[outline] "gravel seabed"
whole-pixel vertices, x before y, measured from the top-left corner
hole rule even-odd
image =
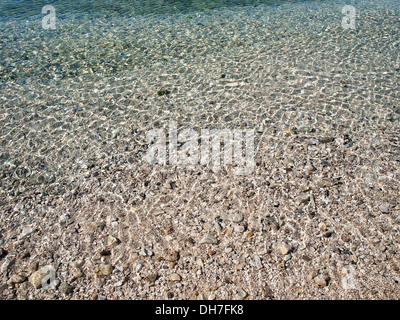
[[[400,155],[400,57],[400,1],[357,1],[356,30],[342,29],[341,2],[330,2],[220,9],[207,12],[130,17],[71,15],[58,15],[56,30],[42,30],[39,16],[26,19],[1,19],[0,69],[0,298],[9,299],[399,299]],[[167,130],[172,119],[177,122],[178,129],[254,129],[256,151],[254,172],[246,176],[235,175],[235,166],[225,166],[217,173],[206,166],[178,167],[171,165],[151,165],[142,158],[149,146],[145,136],[153,127]],[[48,288],[40,288],[45,266],[55,269],[55,279]],[[168,90],[170,94],[158,95],[159,90]]]

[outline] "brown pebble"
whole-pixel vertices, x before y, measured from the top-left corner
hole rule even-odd
[[[10,282],[13,284],[18,284],[23,282],[27,280],[27,278],[23,275],[15,274],[10,277]]]
[[[318,287],[326,287],[329,283],[330,279],[329,276],[325,275],[320,275],[318,276],[314,279],[315,283]]]
[[[157,280],[158,276],[158,274],[153,274],[149,275],[145,278],[149,283],[153,283]]]
[[[98,268],[98,274],[102,276],[107,276],[111,274],[113,270],[113,267],[109,264],[100,264]]]
[[[226,238],[227,237],[231,237],[233,232],[233,228],[227,228],[227,229],[225,233]]]
[[[173,251],[165,257],[165,260],[172,262],[177,261],[179,258],[179,252],[177,251]]]
[[[172,292],[168,292],[167,294],[167,298],[170,299],[171,299],[175,296],[174,295]]]
[[[327,231],[323,233],[323,236],[327,238],[331,237],[333,233],[333,231]]]
[[[228,278],[227,276],[224,281],[226,282],[224,283],[231,284],[233,283],[232,279]]]
[[[35,261],[31,263],[29,267],[29,271],[33,272],[38,270],[39,262],[37,261]]]
[[[90,300],[97,300],[98,298],[98,296],[95,292],[90,298]]]

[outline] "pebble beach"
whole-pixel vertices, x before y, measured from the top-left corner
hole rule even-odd
[[[161,300],[217,300],[400,299],[400,0],[366,1],[361,0],[353,4],[357,11],[355,29],[345,29],[342,23],[344,1],[297,1],[213,7],[204,9],[160,11],[152,14],[136,11],[127,5],[122,14],[111,12],[70,12],[56,5],[57,20],[55,30],[42,28],[41,8],[8,16],[2,11],[0,21],[0,299]],[[247,175],[236,175],[234,164],[224,165],[219,172],[201,164],[184,167],[146,162],[144,157],[150,145],[145,135],[152,129],[161,129],[167,133],[171,121],[176,121],[178,130],[191,129],[199,132],[203,129],[254,130],[254,171]],[[47,287],[42,280],[49,276],[49,265],[54,271]]]

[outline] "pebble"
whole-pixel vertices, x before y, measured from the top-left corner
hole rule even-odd
[[[320,143],[330,143],[334,141],[335,140],[334,137],[326,136],[322,137],[319,137],[318,140]]]
[[[244,269],[244,264],[240,263],[236,265],[235,266],[235,270],[239,271]]]
[[[176,239],[177,238],[173,235],[168,235],[164,238],[169,242]]]
[[[144,256],[152,256],[154,254],[150,249],[142,248],[139,253],[139,255]]]
[[[173,262],[178,260],[179,258],[179,252],[177,251],[173,251],[165,257],[165,260],[170,261],[168,262]]]
[[[262,262],[260,257],[256,255],[255,257],[254,255],[254,261],[251,262],[252,265],[258,269],[261,269],[263,266]]]
[[[118,218],[114,215],[112,214],[108,216],[107,215],[106,220],[107,224],[112,225],[112,223],[118,221]]]
[[[285,262],[289,261],[292,257],[290,253],[288,254],[287,254],[283,257],[283,261]]]
[[[111,265],[112,264],[100,264],[98,268],[98,274],[100,275],[107,276],[111,274],[113,269]]]
[[[47,272],[44,272],[43,269],[39,269],[39,270],[33,273],[29,278],[29,282],[37,289],[41,288],[42,286],[42,280],[47,274]]]
[[[211,293],[208,297],[207,299],[210,300],[215,300],[216,298],[215,294],[213,293]]]
[[[303,185],[299,187],[299,191],[302,192],[306,192],[310,191],[310,187],[306,185]]]
[[[217,244],[218,242],[218,241],[215,236],[214,236],[211,234],[208,233],[204,235],[200,242],[202,244]]]
[[[138,273],[142,270],[143,266],[143,265],[139,263],[136,267],[135,269],[136,273]]]
[[[239,233],[243,233],[245,231],[245,227],[240,225],[236,225],[238,226],[235,226],[234,230]]]
[[[23,282],[27,280],[27,278],[25,276],[17,274],[10,276],[10,283],[13,284],[18,284]]]
[[[384,214],[389,214],[390,212],[389,207],[387,205],[383,205],[380,207],[380,211]]]
[[[25,237],[31,234],[35,231],[36,231],[36,229],[30,226],[24,226],[22,230],[21,237]]]
[[[181,276],[180,275],[176,273],[173,273],[167,276],[167,278],[168,281],[179,281],[181,280]]]
[[[114,228],[118,227],[118,221],[113,221],[111,224],[112,227]]]
[[[224,250],[225,253],[228,253],[232,252],[233,249],[230,247],[226,247]]]
[[[20,203],[18,204],[14,207],[14,211],[21,211],[24,207],[24,205]]]
[[[70,279],[70,282],[72,282],[82,277],[83,275],[82,271],[78,270],[76,270],[73,274]]]
[[[87,226],[92,229],[98,231],[102,231],[105,227],[105,222],[101,221],[97,221],[95,222],[89,223]]]
[[[245,236],[247,237],[245,238],[250,238],[254,235],[253,234],[252,232],[248,232],[248,234],[247,232]]]
[[[16,259],[12,257],[7,257],[1,266],[0,270],[2,274],[7,274],[12,265],[14,264]]]
[[[159,216],[164,214],[167,213],[163,210],[161,209],[157,209],[153,211],[153,215],[155,216]]]
[[[123,285],[124,284],[124,280],[119,280],[121,281],[117,281],[114,285],[115,287],[119,287]]]
[[[202,259],[198,258],[200,259],[198,259],[194,262],[201,268],[205,267],[204,266],[204,261],[203,263]]]
[[[120,243],[119,239],[116,238],[116,237],[109,235],[107,239],[107,242],[109,246],[111,246],[116,245]]]
[[[222,220],[236,223],[240,223],[244,218],[242,214],[238,213],[235,213],[231,214],[225,214],[221,215],[221,218]]]
[[[276,254],[281,255],[279,256],[284,256],[290,252],[291,248],[291,246],[287,244],[283,243],[275,243],[273,246],[273,248]]]
[[[302,193],[298,195],[297,199],[297,203],[300,204],[306,203],[310,201],[310,196],[311,195]]]
[[[295,162],[291,159],[285,159],[283,162],[283,164],[286,169],[290,169],[294,168],[295,164]]]
[[[305,172],[309,174],[316,170],[316,169],[312,164],[308,163],[304,168]]]
[[[158,276],[158,274],[153,274],[149,275],[145,278],[149,283],[153,283],[157,280]]]
[[[59,223],[64,224],[66,224],[68,222],[69,216],[66,214],[64,214],[60,216],[59,219]]]
[[[329,276],[325,275],[318,275],[314,280],[315,284],[319,287],[326,287],[328,284],[330,279]]]
[[[333,233],[334,232],[330,230],[323,233],[323,235],[324,237],[328,238],[332,236]]]
[[[248,295],[248,293],[244,290],[243,289],[239,289],[236,294],[235,299],[237,300],[241,300],[245,299]]]
[[[71,285],[67,283],[63,283],[60,288],[60,292],[63,294],[68,295],[72,293],[74,289],[74,286]]]
[[[80,259],[76,260],[72,262],[71,262],[70,266],[74,268],[77,268],[78,269],[82,267],[84,263],[84,260]]]

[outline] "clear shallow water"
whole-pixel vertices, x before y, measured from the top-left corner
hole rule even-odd
[[[50,2],[54,7],[58,8],[59,12],[64,14],[71,13],[83,13],[113,15],[129,16],[162,14],[169,13],[185,13],[223,8],[227,8],[241,6],[278,5],[285,3],[305,2],[306,1],[286,0],[194,0],[190,1],[168,0],[146,0],[142,1],[126,0],[103,1],[95,0],[76,1],[72,0],[58,0]],[[42,0],[38,1],[32,0],[21,0],[17,1],[11,0],[3,0],[0,4],[0,16],[9,17],[17,16],[24,17],[35,15],[41,12],[42,7],[49,4],[48,1]]]
[[[399,85],[400,81],[399,38],[399,1],[361,1],[356,4],[356,29],[343,29],[343,1],[263,2],[224,6],[224,2],[218,2],[210,9],[199,8],[201,2],[174,2],[179,5],[175,13],[169,12],[172,2],[165,2],[161,5],[150,2],[107,2],[53,3],[57,13],[56,30],[42,29],[41,2],[3,2],[1,26],[2,34],[0,46],[1,131],[2,145],[10,158],[27,159],[46,155],[50,166],[62,170],[76,167],[76,159],[113,154],[123,163],[133,155],[139,157],[142,151],[133,141],[143,141],[146,130],[159,126],[166,126],[168,119],[176,119],[180,125],[193,128],[216,127],[250,128],[269,137],[280,139],[288,129],[311,130],[317,134],[332,135],[353,130],[377,130],[382,127],[395,132],[398,128]],[[145,14],[124,14],[128,8],[141,8]],[[168,96],[157,96],[159,90],[169,90]]]

